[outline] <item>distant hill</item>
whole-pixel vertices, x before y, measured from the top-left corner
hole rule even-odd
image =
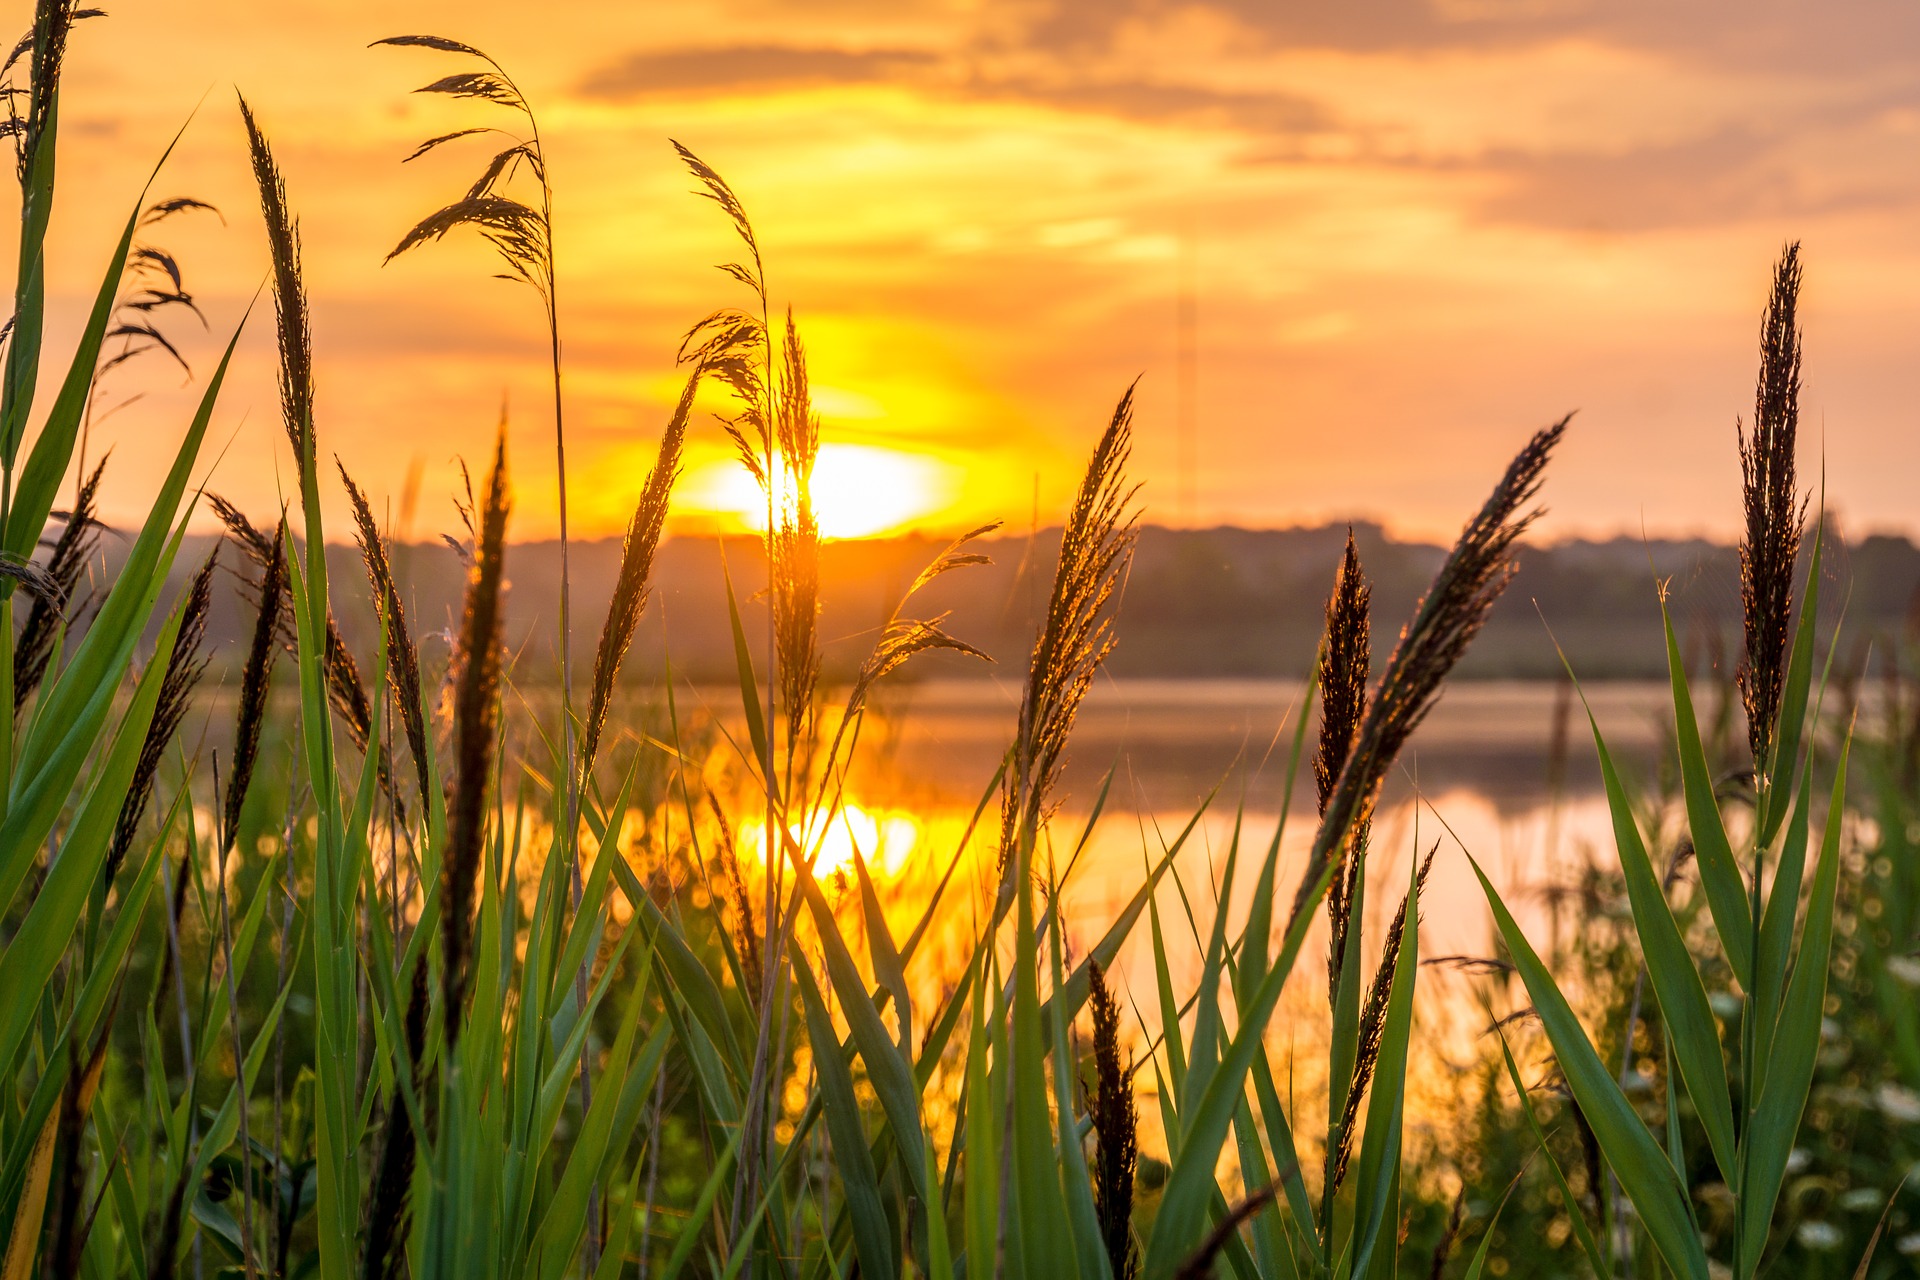
[[[1159,678],[1301,676],[1311,665],[1345,525],[1275,530],[1144,528],[1121,605],[1114,675]],[[1584,679],[1656,678],[1665,673],[1655,578],[1670,582],[1670,608],[1691,663],[1725,662],[1740,649],[1737,553],[1706,541],[1619,539],[1522,548],[1518,575],[1462,666],[1469,678],[1552,678],[1560,669],[1549,628]],[[634,669],[658,672],[670,651],[676,673],[696,680],[730,680],[734,662],[724,590],[728,572],[748,614],[748,636],[760,639],[752,596],[764,583],[757,540],[673,538],[660,549],[653,594],[633,656]],[[948,612],[948,629],[994,655],[1006,673],[1023,667],[1044,605],[1059,535],[1058,529],[981,541],[993,564],[947,574],[924,593],[914,613]],[[828,544],[822,549],[822,627],[828,675],[852,670],[901,593],[945,541],[912,536]],[[1851,545],[1829,545],[1822,614],[1848,613],[1843,661],[1907,630],[1920,594],[1920,548],[1903,538],[1875,536]],[[509,549],[508,639],[522,654],[520,677],[538,681],[549,671],[559,563],[557,543],[538,541]],[[1440,546],[1392,540],[1375,524],[1358,524],[1354,532],[1374,588],[1376,653],[1383,659],[1445,552]],[[434,664],[457,615],[465,571],[444,543],[398,547],[396,557],[415,629]],[[611,539],[573,544],[574,641],[579,661],[589,662],[618,564],[620,543]],[[343,631],[361,653],[372,650],[373,621],[357,549],[328,548]],[[211,626],[219,662],[236,662],[249,622],[233,592],[223,592]],[[936,654],[917,669],[922,674],[965,675],[983,664]],[[198,537],[184,547],[174,576],[183,582],[213,543]],[[221,555],[230,568],[241,562],[230,546]]]

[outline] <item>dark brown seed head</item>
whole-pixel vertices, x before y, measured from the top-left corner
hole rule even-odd
[[[69,513],[45,565],[45,574],[57,591],[59,599],[48,593],[34,593],[24,626],[16,642],[14,661],[14,709],[17,713],[44,678],[61,624],[75,620],[82,610],[61,605],[72,601],[98,543],[97,494],[105,464],[103,459],[80,487],[73,510]]]
[[[390,1092],[378,1166],[367,1212],[361,1268],[361,1280],[397,1280],[404,1275],[405,1246],[411,1214],[411,1186],[417,1151],[417,1135],[410,1110],[397,1086]],[[413,1064],[416,1095],[424,1102],[426,1095],[425,1047],[429,1008],[428,966],[424,956],[414,966],[404,1024],[409,1059]]]
[[[1314,765],[1319,811],[1323,814],[1357,735],[1366,704],[1366,686],[1370,671],[1370,586],[1365,577],[1350,529],[1343,556],[1326,610],[1326,632],[1318,670],[1322,705],[1322,719]]]
[[[442,1012],[449,1055],[457,1042],[463,1020],[470,959],[470,933],[476,880],[482,858],[487,802],[492,774],[501,669],[500,633],[504,574],[504,541],[509,505],[505,434],[501,432],[482,507],[475,513],[476,543],[455,659],[453,722],[454,775],[444,872]]]
[[[1763,322],[1753,427],[1750,435],[1735,424],[1742,470],[1745,528],[1739,551],[1746,652],[1736,676],[1747,714],[1750,745],[1757,766],[1767,765],[1779,710],[1790,630],[1794,572],[1807,504],[1798,491],[1795,468],[1801,355],[1797,310],[1801,273],[1798,242],[1788,245],[1775,267],[1773,284]]]
[[[1364,713],[1370,665],[1370,589],[1349,530],[1345,551],[1327,607],[1327,625],[1318,668],[1318,680],[1322,693],[1322,721],[1314,762],[1318,808],[1323,815],[1357,736]],[[1336,863],[1328,890],[1330,991],[1338,987],[1355,889],[1354,879],[1360,872],[1368,822],[1364,816],[1355,823],[1354,835],[1333,852]]]
[[[419,792],[423,801],[430,791],[424,706],[417,649],[412,640],[384,538],[362,491],[336,459],[353,508],[357,538],[386,634],[389,678],[398,701],[405,734],[415,763]]]
[[[295,457],[303,467],[311,460],[313,413],[313,376],[309,311],[302,278],[299,228],[290,211],[285,183],[268,144],[247,102],[241,97],[239,104],[249,138],[250,154],[269,244],[280,351],[279,373],[283,420]]]
[[[1387,936],[1385,947],[1361,1013],[1353,1080],[1348,1092],[1339,1130],[1339,1144],[1333,1166],[1333,1186],[1336,1191],[1344,1178],[1352,1153],[1359,1120],[1359,1110],[1377,1064],[1395,969],[1403,941],[1409,900],[1404,895]],[[1437,841],[1421,864],[1417,879],[1418,889],[1424,889],[1438,845]]]
[[[1357,824],[1369,816],[1388,768],[1437,699],[1444,680],[1467,649],[1515,572],[1512,548],[1540,512],[1521,512],[1537,494],[1548,462],[1570,419],[1564,419],[1537,433],[1512,461],[1480,511],[1469,521],[1396,644],[1366,711],[1350,754],[1329,797],[1292,912],[1295,919],[1312,904],[1336,850],[1349,840]]]
[[[190,582],[183,607],[181,622],[164,673],[158,702],[144,739],[127,795],[122,805],[102,871],[102,883],[110,888],[131,847],[141,820],[150,801],[158,769],[187,712],[192,694],[208,663],[203,647],[218,551],[216,547]]]
[[[230,851],[238,835],[239,824],[256,759],[265,713],[272,668],[277,650],[276,637],[286,584],[285,550],[282,525],[272,540],[258,591],[259,604],[242,680],[233,751],[233,767],[226,785],[220,834],[221,847]]]
[[[1094,1170],[1096,1213],[1114,1280],[1132,1280],[1139,1263],[1132,1244],[1131,1219],[1138,1150],[1137,1145],[1138,1119],[1131,1078],[1119,1046],[1119,1008],[1098,962],[1089,962],[1090,998],[1093,1019],[1096,1084],[1091,1110],[1095,1136]]]

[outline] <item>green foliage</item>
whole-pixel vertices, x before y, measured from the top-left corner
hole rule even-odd
[[[1204,886],[1180,875],[1212,800],[1155,848],[1112,920],[1070,920],[1076,869],[1107,804],[1111,773],[1072,845],[1055,818],[1060,766],[1080,704],[1112,647],[1135,521],[1129,392],[1099,435],[1073,508],[1003,764],[909,917],[852,836],[846,787],[875,684],[926,650],[985,656],[909,607],[927,581],[980,560],[961,538],[920,575],[836,707],[818,684],[817,531],[805,485],[818,437],[797,321],[776,335],[747,209],[714,169],[680,151],[751,253],[726,273],[755,296],[691,326],[691,374],[635,518],[583,728],[507,658],[498,626],[509,509],[504,443],[470,517],[472,578],[450,669],[424,673],[370,506],[353,492],[378,615],[367,685],[341,639],[327,567],[312,348],[291,199],[259,122],[246,113],[273,268],[282,402],[300,504],[245,544],[288,588],[262,594],[260,683],[276,643],[292,649],[295,687],[242,712],[261,768],[229,779],[172,739],[162,695],[192,662],[184,601],[162,602],[234,342],[229,341],[112,584],[90,619],[68,610],[44,680],[0,733],[0,991],[2,1280],[71,1265],[86,1277],[216,1275],[355,1277],[963,1277],[1370,1280],[1402,1274],[1672,1273],[1703,1280],[1719,1262],[1743,1280],[1777,1261],[1817,1273],[1808,1227],[1854,1205],[1856,1255],[1910,1232],[1898,1176],[1920,1152],[1859,1102],[1920,1108],[1916,714],[1898,693],[1857,751],[1813,681],[1821,552],[1816,538],[1773,724],[1752,738],[1750,807],[1728,789],[1724,724],[1702,731],[1679,646],[1668,627],[1676,791],[1640,796],[1593,727],[1617,854],[1587,886],[1621,910],[1544,955],[1482,874],[1502,950],[1538,1024],[1499,1024],[1471,1072],[1481,1086],[1445,1163],[1413,1139],[1409,1080],[1423,1068],[1421,899],[1428,860],[1414,862],[1392,927],[1366,940],[1369,833],[1383,778],[1498,597],[1563,422],[1534,436],[1493,488],[1370,686],[1365,589],[1350,551],[1330,609],[1317,748],[1321,812],[1290,894],[1285,807],[1266,846],[1244,841],[1244,811]],[[645,711],[609,717],[700,379],[737,396],[733,441],[766,490],[768,592],[730,599],[739,714],[683,723],[669,670]],[[3,405],[5,644],[77,443],[139,217],[121,233],[53,403],[37,407],[60,57],[75,11],[48,0],[37,10],[14,328]],[[418,227],[402,245],[477,227],[543,296],[558,366],[548,176],[537,136],[499,151],[476,194]],[[1275,1023],[1325,905],[1341,948],[1329,968],[1325,1117],[1299,1105]],[[1158,1026],[1121,1080],[1115,1040],[1082,1055],[1082,1012],[1145,918]],[[1093,1106],[1149,1079],[1159,1120],[1132,1187],[1094,1186],[1134,1108]],[[484,63],[426,88],[529,110],[504,69],[455,40],[395,39]],[[162,800],[117,873],[106,855],[126,803],[163,759]],[[1512,1042],[1545,1037],[1564,1097],[1530,1084]],[[1667,811],[1684,814],[1698,892],[1660,840]],[[1288,798],[1316,721],[1312,686],[1291,727]],[[538,211],[500,194],[524,167],[538,184]],[[439,674],[455,689],[450,713],[428,704]],[[204,839],[200,812],[239,815]],[[1870,784],[1849,808],[1849,768]]]

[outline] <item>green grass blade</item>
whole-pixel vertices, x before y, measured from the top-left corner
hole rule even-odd
[[[1724,826],[1699,731],[1679,647],[1663,600],[1661,604],[1679,755],[1688,820],[1705,895],[1728,960],[1743,988],[1751,989],[1753,920],[1746,885]]]
[[[963,1214],[968,1275],[988,1274],[997,1248],[1001,1194],[999,1145],[1004,1123],[1003,1093],[992,1088],[988,1067],[988,1006],[996,1003],[994,988],[984,977],[989,955],[983,947],[972,959],[973,993],[964,1092],[967,1108],[964,1124],[965,1150]]]
[[[1365,1275],[1376,1265],[1375,1252],[1384,1248],[1384,1257],[1390,1260],[1394,1250],[1403,1135],[1405,1079],[1413,1017],[1413,1003],[1419,968],[1419,861],[1415,860],[1406,902],[1404,932],[1394,968],[1361,1145],[1356,1183],[1353,1275]]]
[[[1791,790],[1792,772],[1798,762],[1808,704],[1817,631],[1817,618],[1824,535],[1824,503],[1816,518],[1812,550],[1784,684],[1758,844],[1763,848],[1770,844],[1786,815],[1785,801]]]
[[[1216,1189],[1214,1169],[1253,1059],[1262,1051],[1266,1026],[1309,930],[1314,913],[1311,908],[1324,893],[1332,870],[1325,866],[1308,895],[1308,909],[1301,911],[1285,936],[1280,953],[1256,989],[1251,1001],[1240,1010],[1240,1022],[1230,1046],[1193,1113],[1178,1118],[1185,1137],[1168,1176],[1142,1268],[1145,1280],[1165,1280],[1172,1277],[1200,1240]]]
[[[795,862],[795,887],[806,896],[825,955],[829,980],[842,1009],[900,1153],[901,1169],[907,1176],[913,1193],[922,1204],[937,1203],[932,1188],[923,1182],[925,1166],[920,1150],[924,1137],[919,1107],[919,1090],[911,1064],[887,1035],[885,1025],[848,949],[831,908],[806,865]],[[795,966],[805,963],[796,938],[792,956]]]
[[[1634,922],[1649,978],[1664,1018],[1679,1071],[1702,1122],[1711,1149],[1728,1187],[1737,1190],[1740,1184],[1732,1104],[1718,1026],[1702,980],[1664,892],[1661,878],[1654,868],[1609,751],[1589,708],[1588,712]],[[1696,733],[1690,746],[1683,728],[1680,747],[1684,770],[1706,775]],[[1686,696],[1683,677],[1676,675],[1675,699],[1677,720],[1691,721],[1691,710],[1681,707]],[[1744,890],[1727,854],[1743,916],[1746,912]],[[1709,788],[1706,802],[1717,830],[1719,819]],[[1704,828],[1698,819],[1692,824],[1696,834]],[[1708,879],[1703,856],[1702,881]],[[1689,809],[1693,807],[1690,782]]]
[[[1059,1170],[1067,1207],[1067,1222],[1072,1232],[1081,1280],[1112,1280],[1111,1266],[1102,1237],[1073,1100],[1076,1064],[1069,1045],[1063,1001],[1049,1001],[1055,1102],[1060,1159]],[[1057,991],[1062,986],[1064,970],[1059,927],[1047,929],[1052,987]],[[1060,917],[1056,895],[1053,916]]]
[[[1801,776],[1798,797],[1780,845],[1780,855],[1762,914],[1755,987],[1745,1015],[1753,1021],[1755,1044],[1770,1044],[1777,1032],[1780,1004],[1787,979],[1810,838],[1810,818],[1812,806],[1812,771],[1809,767]],[[1750,1066],[1752,1090],[1763,1093],[1768,1064],[1767,1055],[1756,1054]]]
[[[897,1275],[891,1233],[875,1166],[869,1149],[851,1072],[839,1049],[839,1040],[809,965],[795,963],[792,971],[804,1005],[810,1043],[818,1047],[813,1057],[819,1080],[834,1165],[851,1223],[855,1251],[863,1274],[882,1276]]]
[[[1608,1280],[1612,1273],[1586,1220],[1579,1201],[1572,1191],[1563,1171],[1548,1145],[1546,1136],[1502,1029],[1496,1025],[1495,1032],[1499,1038],[1505,1069],[1517,1095],[1537,1149],[1547,1163],[1576,1238],[1592,1269],[1595,1280]],[[1488,1235],[1493,1234],[1490,1224]]]
[[[1603,1152],[1668,1266],[1686,1280],[1707,1280],[1707,1261],[1689,1212],[1686,1192],[1675,1170],[1598,1055],[1573,1010],[1481,868],[1469,856],[1506,945],[1544,1027],[1573,1096],[1591,1126]]]
[[[95,886],[157,702],[181,616],[176,610],[134,693],[126,713],[58,854],[54,857],[23,921],[0,955],[0,990],[15,993],[0,1011],[0,1063],[13,1064],[31,1028],[38,1001],[25,994],[43,992],[82,917]]]
[[[1743,1279],[1756,1274],[1790,1154],[1798,1134],[1819,1051],[1833,936],[1850,742],[1840,751],[1818,866],[1815,871],[1798,955],[1781,1006],[1778,1028],[1765,1052],[1769,1068],[1746,1138],[1746,1183],[1740,1207],[1741,1223],[1737,1275]]]
[[[1485,1271],[1490,1250],[1500,1218],[1518,1183],[1517,1177],[1503,1195],[1489,1220],[1479,1245],[1462,1280],[1480,1280]]]
[[[912,1005],[901,955],[896,948],[864,859],[856,845],[853,849],[852,858],[855,869],[870,960],[877,978],[885,991],[891,995],[900,1030],[898,1042],[902,1056],[912,1059]]]

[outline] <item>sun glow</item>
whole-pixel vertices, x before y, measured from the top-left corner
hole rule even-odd
[[[892,876],[903,868],[919,842],[921,831],[919,819],[906,810],[867,808],[857,804],[846,804],[837,811],[828,826],[810,837],[796,829],[793,835],[815,857],[814,870],[816,876],[851,867],[856,849],[873,873]],[[751,822],[742,825],[740,848],[753,851],[765,848],[765,824]]]
[[[865,445],[831,443],[822,445],[812,475],[812,499],[823,538],[854,539],[888,534],[936,513],[950,502],[957,486],[954,467],[933,458]],[[717,461],[694,469],[686,481],[685,502],[694,510],[728,518],[754,531],[764,529],[766,500],[755,481],[737,461]]]

